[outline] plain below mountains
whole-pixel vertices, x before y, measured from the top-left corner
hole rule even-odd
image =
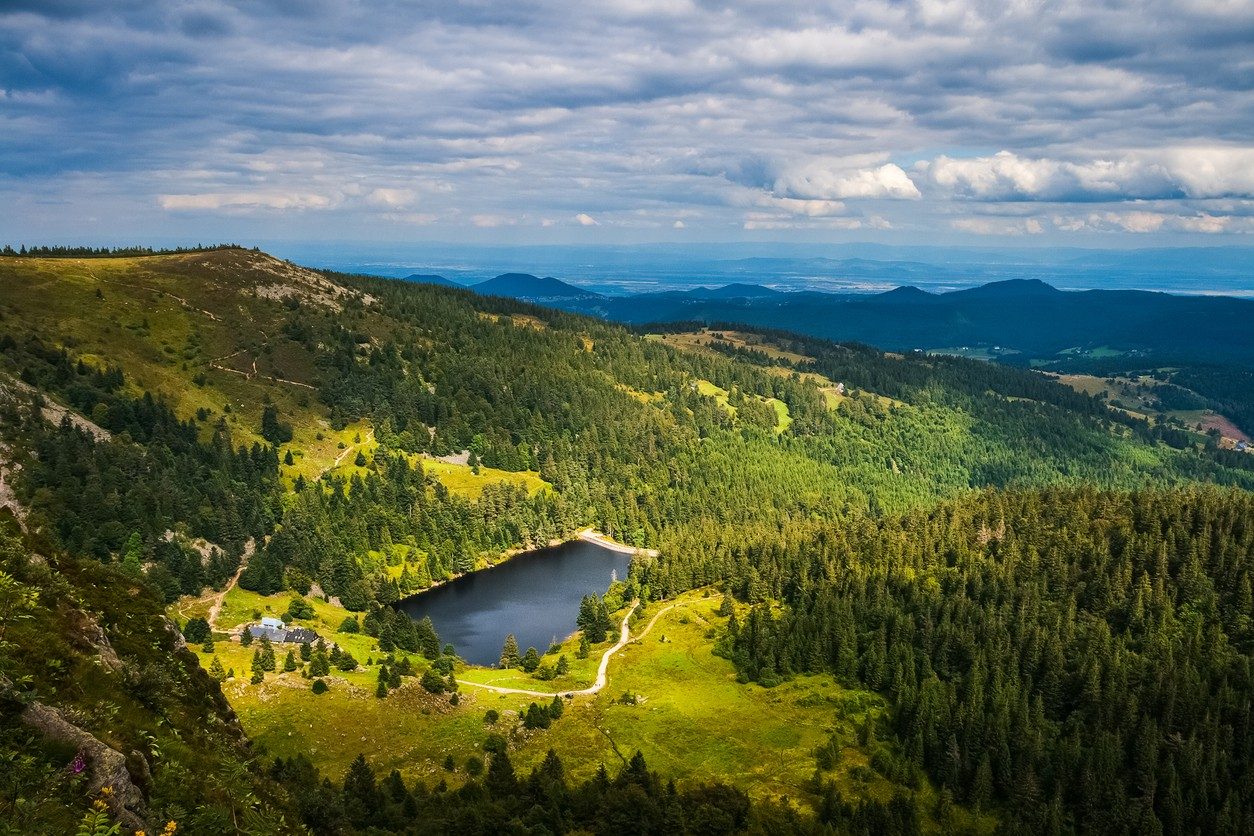
[[[1134,290],[1063,291],[1037,279],[1013,279],[936,295],[908,285],[880,294],[835,294],[809,291],[783,292],[744,282],[721,287],[612,296],[597,294],[555,278],[510,272],[472,287],[478,293],[510,297],[635,325],[661,323],[742,324],[787,330],[840,341],[856,341],[896,351],[927,350],[984,351],[993,356],[1018,360],[1114,356],[1160,362],[1213,363],[1254,367],[1254,301],[1222,296],[1185,296]]]

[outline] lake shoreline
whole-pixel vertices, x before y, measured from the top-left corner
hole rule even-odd
[[[455,646],[458,656],[470,664],[489,666],[499,657],[500,643],[508,633],[516,634],[520,647],[546,648],[572,634],[581,599],[589,594],[602,595],[614,580],[625,580],[636,551],[627,547],[609,548],[602,542],[577,535],[552,547],[525,550],[495,564],[501,570],[468,573],[398,601],[393,607],[418,621],[429,616],[442,640]]]
[[[393,606],[412,600],[460,579],[503,566],[514,558],[526,554],[559,547],[570,543],[583,541],[620,554],[637,555],[657,558],[660,553],[655,549],[638,548],[616,541],[593,528],[584,528],[565,538],[552,538],[546,545],[527,548],[516,547],[502,552],[499,559],[484,566],[461,574],[455,574],[446,579],[434,581],[426,588],[401,597]]]

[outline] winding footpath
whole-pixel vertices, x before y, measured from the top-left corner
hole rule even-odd
[[[515,694],[538,697],[577,696],[594,695],[606,687],[608,665],[612,656],[621,650],[632,641],[640,641],[646,636],[660,617],[675,606],[670,604],[656,613],[642,632],[633,639],[630,634],[629,620],[641,603],[637,600],[632,605],[621,623],[619,641],[603,653],[599,664],[597,676],[594,684],[584,689],[555,692],[545,692],[523,689],[489,685],[460,679],[455,680],[461,685],[478,688],[502,694]]]

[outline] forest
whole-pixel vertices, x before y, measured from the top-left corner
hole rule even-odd
[[[779,332],[759,331],[772,353],[716,341],[705,351],[687,351],[598,320],[442,287],[328,273],[314,275],[335,297],[257,295],[246,278],[227,295],[220,276],[248,276],[250,252],[227,249],[160,257],[183,283],[175,310],[181,324],[209,306],[216,319],[196,328],[226,328],[237,298],[269,316],[266,354],[284,357],[285,368],[240,381],[194,349],[203,334],[152,362],[106,363],[108,345],[57,336],[7,300],[0,323],[0,369],[6,377],[0,423],[24,524],[65,567],[102,563],[99,579],[144,591],[137,606],[157,608],[227,582],[248,555],[238,585],[257,594],[323,592],[412,649],[422,642],[391,623],[387,607],[406,595],[589,526],[661,554],[634,562],[627,587],[648,603],[706,587],[738,604],[712,637],[744,681],[770,687],[800,674],[825,674],[888,699],[900,797],[863,800],[817,783],[804,810],[753,801],[728,785],[668,786],[640,760],[584,783],[564,778],[560,751],[529,777],[515,776],[506,753],[489,753],[485,775],[456,788],[407,784],[398,774],[379,779],[365,759],[336,785],[303,760],[250,760],[260,805],[324,834],[379,831],[458,832],[812,832],[897,833],[921,828],[914,788],[923,775],[951,801],[994,814],[1010,832],[1248,832],[1254,828],[1250,714],[1254,552],[1254,473],[1244,460],[1111,411],[1100,401],[1030,370],[957,358],[902,355]],[[491,483],[473,497],[453,491],[435,474],[434,458],[465,452],[469,468],[535,474],[543,488]],[[302,469],[314,427],[323,435],[367,425],[373,434],[345,463]],[[178,408],[179,387],[213,393],[234,385],[231,408]],[[0,649],[6,677],[53,683],[25,656]],[[59,404],[95,425],[44,419],[47,404]],[[179,383],[167,389],[139,385],[156,367]],[[179,267],[193,259],[220,266],[211,280]],[[18,810],[16,790],[0,797],[0,817]],[[820,380],[843,383],[840,399],[826,398]],[[6,569],[19,585],[29,570]]]

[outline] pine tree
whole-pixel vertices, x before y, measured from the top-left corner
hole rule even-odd
[[[517,667],[520,661],[518,644],[513,633],[507,635],[503,647],[499,662],[501,668],[508,669]]]
[[[215,655],[212,660],[209,670],[209,674],[215,681],[222,682],[227,678],[226,672],[219,658]]]
[[[521,660],[520,664],[523,670],[528,673],[534,672],[538,667],[540,663],[540,657],[536,648],[533,646],[528,648]]]
[[[289,650],[285,658],[283,669],[286,672],[292,672],[296,670],[298,666],[294,652]]]
[[[123,572],[135,579],[142,579],[144,575],[142,564],[142,542],[138,533],[133,531],[124,545],[120,555]]]
[[[312,650],[309,666],[309,673],[311,677],[319,677],[328,675],[330,672],[330,662],[325,651],[320,647]]]
[[[499,751],[492,756],[484,783],[485,788],[493,799],[503,799],[516,795],[518,788],[518,784],[512,764],[504,751]]]
[[[276,659],[272,644],[267,637],[263,636],[261,640],[260,659],[262,670],[269,672],[273,672],[277,669]]]
[[[363,755],[359,754],[351,763],[344,780],[343,793],[345,811],[353,824],[363,829],[380,815],[383,804],[383,799],[377,785],[374,772]]]

